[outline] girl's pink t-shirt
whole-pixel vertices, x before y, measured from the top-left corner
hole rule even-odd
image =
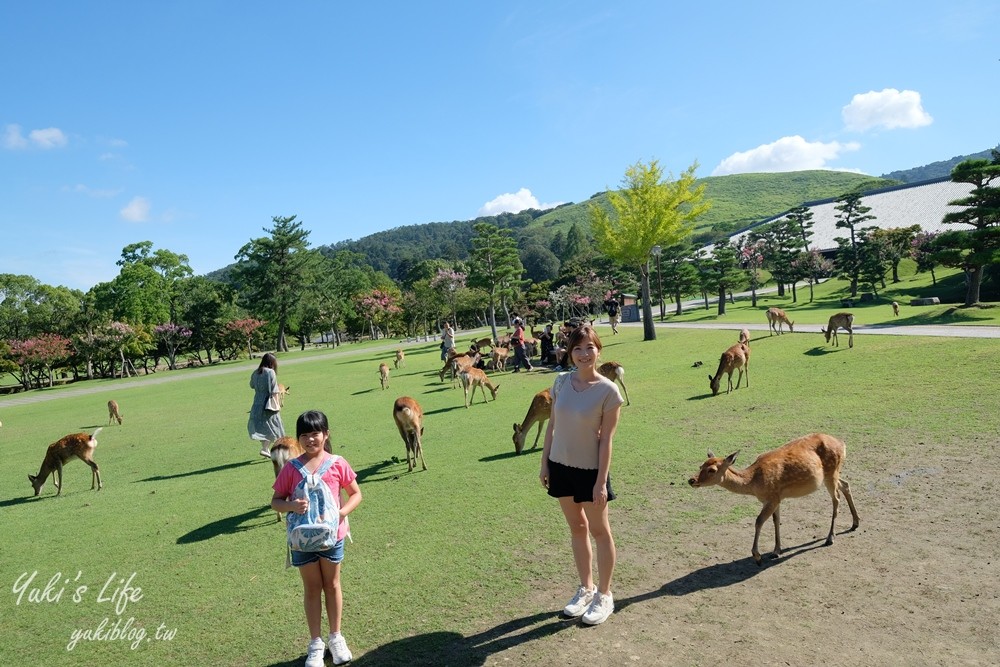
[[[342,504],[341,490],[349,486],[358,477],[344,457],[338,456],[336,460],[324,474],[321,479],[325,482],[338,501],[338,505]],[[272,487],[278,497],[291,498],[302,476],[292,463],[286,463],[282,468]],[[338,540],[343,540],[349,530],[348,522],[343,520],[339,523]],[[325,459],[319,463],[322,465]],[[325,453],[326,457],[331,455]]]

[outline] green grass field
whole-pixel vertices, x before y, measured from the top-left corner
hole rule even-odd
[[[0,580],[4,585],[0,663],[75,665],[299,665],[307,642],[298,573],[284,569],[284,531],[269,508],[272,469],[245,434],[252,362],[243,361],[204,375],[190,371],[91,384],[103,392],[73,396],[71,386],[50,391],[61,399],[0,408],[1,496],[6,537],[0,544]],[[391,360],[393,345],[372,343],[330,352],[291,353],[280,357],[279,379],[292,389],[283,413],[287,431],[300,411],[317,407],[330,415],[335,452],[345,456],[358,473],[364,501],[350,519],[354,538],[344,562],[345,632],[359,664],[426,664],[413,657],[449,651],[456,665],[483,664],[486,649],[467,639],[513,619],[551,610],[512,605],[542,587],[562,599],[575,586],[566,529],[556,504],[538,485],[539,448],[514,456],[510,425],[521,420],[533,394],[553,382],[552,372],[499,374],[499,400],[465,409],[461,391],[438,381],[439,352],[435,343],[408,346],[406,366],[392,373],[390,390],[379,390],[377,363]],[[827,347],[818,333],[773,337],[755,331],[748,389],[712,398],[707,385],[721,352],[736,340],[735,330],[660,330],[657,341],[643,343],[641,327],[626,327],[614,338],[603,325],[604,359],[623,363],[632,404],[624,408],[614,450],[613,475],[619,498],[611,508],[620,550],[734,521],[746,522],[760,509],[752,497],[728,510],[727,494],[691,491],[684,482],[699,466],[708,447],[721,454],[743,447],[742,462],[803,433],[820,430],[844,438],[852,454],[876,451],[902,457],[918,442],[968,454],[1000,430],[993,401],[981,401],[982,359],[998,359],[1000,340],[857,336],[854,349]],[[36,499],[25,475],[36,473],[47,445],[67,433],[90,430],[104,425],[96,455],[106,486],[101,492],[90,491],[90,470],[77,460],[66,467],[63,495],[57,498],[51,479]],[[399,395],[413,396],[424,406],[426,471],[407,473],[403,447],[391,418],[392,401]],[[644,580],[642,569],[622,558],[615,578],[621,590],[640,594],[663,583]],[[71,641],[75,632],[96,629],[104,622],[147,634],[123,640]],[[108,398],[119,401],[125,425],[106,427]],[[824,311],[802,307],[792,319],[825,321]],[[739,323],[764,316],[736,309],[726,318]],[[748,555],[749,541],[733,546],[734,557]],[[30,587],[17,590],[35,572]]]

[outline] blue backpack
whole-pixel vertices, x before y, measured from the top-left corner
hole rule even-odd
[[[312,474],[308,473],[301,462],[294,458],[289,461],[302,476],[293,493],[292,499],[308,498],[309,507],[305,515],[291,512],[286,515],[288,544],[290,550],[309,552],[325,551],[336,545],[340,519],[339,512],[339,493],[335,496],[327,485],[321,478],[340,456],[334,455],[329,458]]]

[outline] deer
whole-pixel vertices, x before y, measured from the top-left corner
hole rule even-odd
[[[498,371],[505,370],[507,361],[510,354],[510,347],[494,347],[491,352],[491,360],[493,369]]]
[[[745,373],[746,377],[746,386],[749,387],[748,369],[750,349],[746,344],[737,343],[729,348],[721,355],[718,368],[714,377],[709,375],[710,385],[713,396],[717,395],[720,389],[721,377],[723,373],[728,373],[728,385],[727,394],[733,391],[732,375],[734,371],[739,371],[736,389],[738,389]]]
[[[754,496],[764,505],[756,520],[752,552],[755,561],[759,567],[762,560],[758,546],[761,528],[772,517],[775,531],[775,543],[772,558],[780,557],[782,550],[780,540],[780,502],[786,498],[805,497],[825,485],[832,501],[832,516],[830,528],[825,545],[833,545],[840,493],[846,499],[853,518],[852,531],[857,529],[860,521],[847,480],[840,477],[846,453],[845,443],[833,436],[822,433],[813,433],[798,438],[762,454],[747,468],[739,471],[733,468],[739,449],[725,458],[715,457],[710,450],[696,477],[688,479],[689,486],[696,488],[718,485],[731,492]]]
[[[115,400],[109,400],[107,404],[109,415],[108,425],[110,426],[115,419],[120,426],[122,423],[122,417],[119,406]]]
[[[891,304],[894,316],[894,317],[898,317],[899,315],[899,306],[898,302],[894,301]]]
[[[422,451],[423,419],[423,411],[421,407],[414,399],[404,396],[396,399],[393,408],[393,417],[406,448],[408,471],[412,472],[416,465],[418,454],[423,470],[427,470]]]
[[[625,394],[626,400],[626,405],[630,405],[627,390],[624,383],[625,368],[619,363],[614,361],[610,361],[602,364],[597,368],[597,372],[613,382],[618,382],[621,386]]]
[[[489,402],[485,395],[488,388],[495,402],[498,389],[500,385],[493,385],[484,371],[474,367],[470,367],[460,371],[459,376],[465,396],[465,406],[468,410],[470,403],[469,393],[471,388],[472,398],[474,401],[475,389],[477,386],[481,389],[484,399],[484,403]]]
[[[830,343],[832,335],[834,345],[839,347],[839,343],[837,335],[837,329],[842,328],[848,332],[849,336],[849,347],[853,349],[853,322],[854,318],[853,314],[846,312],[842,312],[834,315],[829,318],[827,329],[820,329],[825,336],[826,343]]]
[[[750,344],[750,331],[746,328],[742,328],[739,334],[738,342],[745,345],[749,348]]]
[[[536,448],[545,423],[550,418],[552,406],[552,399],[550,387],[535,394],[524,419],[521,424],[513,423],[513,442],[516,454],[520,454],[524,447],[526,436],[532,425],[537,424],[537,430],[532,449]]]
[[[485,337],[480,339],[472,341],[472,345],[474,345],[477,350],[481,350],[485,347],[493,348],[495,344],[492,338],[488,337]]]
[[[282,407],[284,406],[284,401],[286,397],[290,392],[290,388],[284,385],[279,383],[277,386],[277,392],[279,406]]]
[[[91,436],[84,433],[76,433],[67,435],[48,446],[44,459],[37,475],[27,475],[34,489],[34,495],[37,497],[49,475],[54,473],[53,482],[57,489],[57,496],[61,495],[64,465],[74,456],[85,462],[92,469],[92,491],[96,487],[99,492],[103,487],[98,464],[93,459],[93,454],[97,444],[97,436],[103,428],[97,428]]]
[[[793,332],[793,322],[789,320],[787,315],[784,310],[773,306],[766,311],[766,315],[769,325],[770,336],[776,333],[780,336],[783,332],[783,325],[787,324],[790,332]]]
[[[380,363],[379,368],[380,383],[382,390],[388,389],[389,385],[389,377],[390,371],[388,365],[385,363]]]
[[[450,369],[452,373],[452,382],[454,387],[459,374],[464,368],[473,367],[479,362],[481,357],[478,352],[472,353],[468,352],[451,356],[439,372],[439,379],[443,382],[445,373]]]
[[[397,371],[401,363],[405,366],[405,357],[404,350],[401,348],[396,350],[395,355],[394,366]]]
[[[270,448],[270,457],[273,465],[274,473],[276,478],[285,464],[292,459],[297,457],[303,454],[303,449],[297,439],[287,436],[282,436],[273,443]],[[276,512],[279,523],[282,517],[280,512]]]

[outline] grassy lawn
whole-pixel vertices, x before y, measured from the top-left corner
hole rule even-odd
[[[154,383],[144,378],[99,383],[113,391],[0,408],[0,446],[7,464],[0,469],[0,497],[6,537],[0,544],[0,580],[4,585],[0,656],[18,656],[21,664],[100,665],[299,665],[307,642],[298,573],[284,569],[284,530],[268,507],[273,471],[245,434],[251,361],[213,375],[179,372],[177,381]],[[390,390],[379,390],[377,365],[392,358],[384,343],[347,347],[349,354],[322,352],[281,356],[278,379],[292,388],[283,411],[286,429],[293,431],[295,416],[305,409],[320,408],[330,416],[335,447],[357,470],[365,500],[351,518],[354,542],[348,545],[344,569],[345,633],[359,663],[376,650],[379,664],[424,664],[413,655],[450,654],[457,664],[483,664],[485,650],[462,640],[515,618],[553,611],[528,602],[539,589],[561,600],[575,585],[564,519],[537,481],[540,448],[514,456],[510,426],[522,418],[533,394],[553,382],[552,372],[499,374],[499,400],[465,409],[461,391],[438,381],[439,355],[435,343],[408,346],[406,366],[392,373]],[[623,362],[632,405],[624,408],[614,452],[613,478],[620,497],[611,507],[620,547],[617,588],[630,595],[658,588],[627,555],[720,523],[745,522],[759,510],[752,498],[733,506],[723,492],[693,492],[685,484],[710,447],[723,454],[742,447],[741,463],[798,435],[818,430],[832,433],[848,442],[847,476],[853,459],[865,453],[904,457],[909,449],[925,442],[966,457],[1000,430],[1000,419],[990,401],[981,401],[982,359],[998,359],[1000,340],[859,336],[853,349],[824,347],[820,336],[754,336],[749,388],[711,398],[707,377],[736,332],[660,330],[658,340],[643,344],[639,327],[624,327],[618,337],[604,327],[605,359]],[[104,425],[96,452],[106,486],[100,493],[89,490],[90,472],[79,460],[68,464],[60,498],[50,479],[37,500],[25,476],[36,473],[47,445],[67,433],[90,430]],[[400,395],[414,396],[424,407],[426,472],[407,473],[403,446],[391,418],[391,403]],[[136,649],[129,640],[79,641],[68,651],[74,632],[97,628],[104,621],[132,630]],[[807,305],[808,290],[797,307],[771,297],[757,306],[786,305],[797,322],[825,322],[824,309]],[[725,317],[735,322],[764,319],[741,302]],[[120,403],[125,425],[106,427],[108,398]],[[874,323],[887,304],[856,311],[859,323]],[[817,288],[818,301],[836,298],[834,281]],[[14,587],[37,572],[20,599]],[[733,545],[734,556],[749,554],[747,542]],[[692,312],[680,320],[705,319]]]

